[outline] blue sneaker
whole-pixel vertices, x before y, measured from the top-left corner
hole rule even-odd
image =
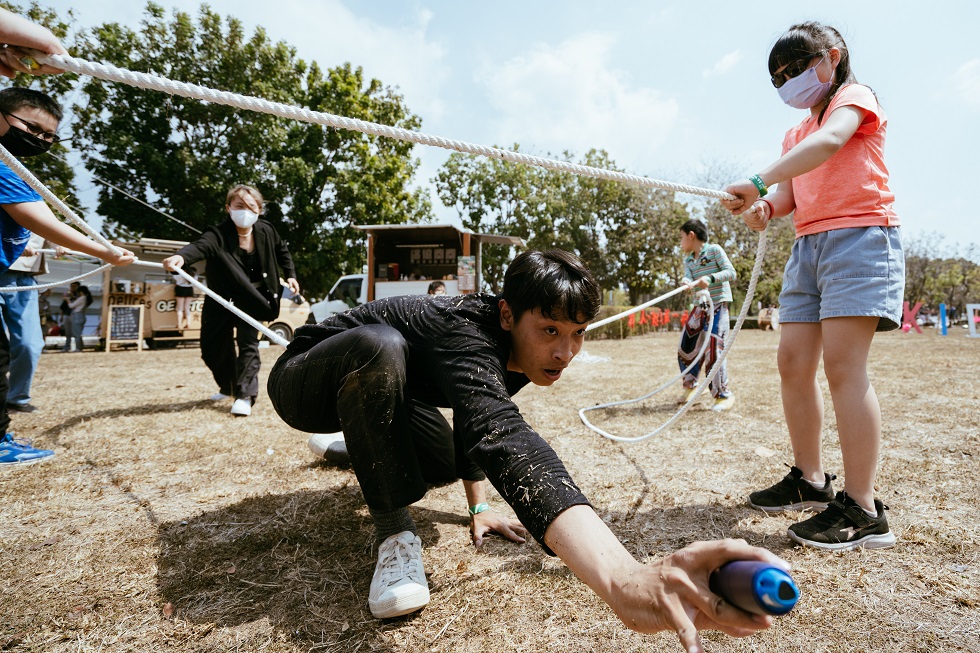
[[[0,440],[0,467],[5,466],[32,464],[54,456],[54,451],[34,448],[29,443],[22,440],[15,440],[12,433],[6,433]]]

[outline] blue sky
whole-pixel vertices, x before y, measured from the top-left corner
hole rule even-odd
[[[703,187],[708,171],[720,168],[746,177],[778,157],[783,133],[805,115],[782,104],[768,79],[766,63],[771,44],[791,23],[815,19],[837,26],[849,44],[855,75],[875,90],[889,119],[886,158],[907,241],[935,233],[944,237],[942,254],[965,253],[972,242],[980,248],[980,214],[966,190],[977,182],[980,111],[980,46],[975,33],[980,21],[980,4],[963,0],[945,2],[775,3],[700,1],[595,3],[572,0],[531,3],[502,0],[493,3],[308,0],[211,0],[213,10],[240,18],[249,31],[261,24],[272,38],[295,46],[300,57],[330,66],[349,61],[403,93],[410,109],[422,117],[424,132],[485,144],[521,145],[522,150],[541,155],[569,150],[579,155],[591,147],[604,148],[628,172]],[[131,0],[48,0],[61,13],[72,7],[82,27],[113,21],[136,28],[144,6]],[[418,146],[419,183],[426,186],[449,152]],[[197,13],[199,1],[157,0],[162,6]],[[437,216],[449,220],[456,213],[441,206],[432,193]]]

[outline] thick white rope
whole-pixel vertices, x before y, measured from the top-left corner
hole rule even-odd
[[[58,281],[44,284],[38,284],[26,286],[0,287],[0,293],[18,292],[27,291],[41,291],[56,287],[63,286],[83,279],[103,271],[113,265],[107,263],[99,267],[90,271],[73,277]],[[43,249],[40,253],[47,253]]]
[[[633,307],[615,315],[611,316],[590,324],[586,329],[586,331],[592,330],[621,319],[660,302],[681,292],[693,287],[693,282],[690,284],[685,284],[669,292],[659,296],[640,305]]]
[[[278,334],[239,309],[230,301],[223,298],[205,285],[181,269],[176,269],[178,274],[244,321],[259,331],[273,342],[284,347],[288,346],[289,342]],[[110,264],[106,264],[96,269],[74,277],[56,282],[41,285],[0,288],[0,292],[37,291],[70,283],[92,275],[113,266]],[[164,269],[162,263],[140,260],[138,259],[131,264]],[[96,258],[84,253],[66,250],[66,255],[81,256]],[[39,254],[55,253],[55,250],[43,249],[38,251]]]
[[[710,319],[704,332],[708,335],[703,340],[700,349],[689,365],[676,376],[652,391],[637,398],[606,403],[580,409],[579,414],[586,426],[597,432],[605,433],[597,428],[583,415],[587,412],[640,402],[658,394],[681,379],[693,369],[704,356],[711,341],[713,328],[717,317],[714,313],[714,305],[709,293],[706,292],[707,298],[700,302]]]
[[[120,255],[121,251],[81,218],[66,204],[44,185],[5,148],[0,144],[0,159],[38,193],[51,205],[55,208],[94,240],[102,245],[115,255]]]
[[[181,268],[176,268],[175,272],[188,281],[194,286],[216,301],[235,315],[266,336],[269,340],[278,345],[285,347],[289,346],[289,341],[284,338],[236,307],[230,300],[226,300]],[[164,269],[162,263],[141,262],[140,264]]]
[[[273,115],[289,119],[391,138],[399,140],[519,163],[584,176],[721,199],[735,199],[732,195],[721,191],[663,181],[640,176],[536,156],[498,148],[485,146],[380,124],[297,107],[256,97],[211,89],[200,85],[174,81],[158,75],[136,72],[106,64],[95,63],[65,55],[43,55],[39,53],[34,58],[39,62],[73,72],[137,87]]]
[[[584,408],[579,411],[580,418],[589,429],[613,441],[628,443],[640,442],[655,436],[670,426],[682,417],[710,384],[721,369],[722,364],[729,354],[745,320],[758,283],[767,246],[767,231],[763,230],[760,234],[753,271],[743,304],[735,325],[726,338],[725,345],[713,368],[705,378],[696,388],[689,399],[673,416],[656,429],[641,436],[631,437],[617,436],[593,425],[585,416],[586,411],[640,401],[653,395],[670,384],[666,384],[656,391],[637,399]],[[676,378],[671,380],[671,385]]]

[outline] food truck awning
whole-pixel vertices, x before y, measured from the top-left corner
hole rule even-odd
[[[366,232],[370,234],[400,230],[417,232],[414,236],[410,244],[418,246],[426,241],[426,236],[430,239],[439,239],[449,237],[457,238],[462,234],[469,234],[477,240],[483,243],[508,245],[522,248],[527,246],[522,238],[515,236],[477,233],[467,229],[445,224],[386,224],[382,225],[356,225],[355,228]]]

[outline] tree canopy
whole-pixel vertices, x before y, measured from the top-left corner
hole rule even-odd
[[[339,275],[360,270],[364,262],[363,234],[351,228],[360,223],[398,223],[429,220],[432,211],[427,195],[412,184],[418,161],[412,158],[412,144],[295,121],[86,77],[80,84],[81,99],[74,105],[76,146],[82,153],[86,168],[102,179],[201,230],[223,219],[226,191],[239,182],[256,186],[267,199],[267,215],[288,243],[308,293],[322,295]],[[421,121],[406,108],[403,98],[377,80],[366,80],[361,69],[346,63],[326,70],[297,58],[295,49],[283,42],[271,43],[262,27],[247,35],[237,18],[224,18],[203,4],[195,18],[176,10],[169,17],[161,6],[149,3],[138,31],[115,23],[105,23],[80,39],[75,56],[221,90],[415,130]],[[106,186],[99,191],[98,212],[105,216],[108,233],[188,240],[196,234]]]

